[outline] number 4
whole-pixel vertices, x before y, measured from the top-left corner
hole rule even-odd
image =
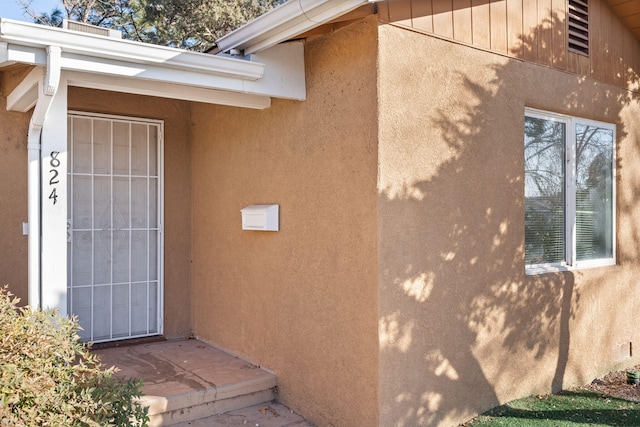
[[[57,202],[58,195],[57,194],[56,188],[53,188],[53,189],[50,194],[48,198],[52,200],[54,200],[53,201],[54,206]]]

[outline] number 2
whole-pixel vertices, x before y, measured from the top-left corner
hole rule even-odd
[[[49,182],[49,186],[50,185],[58,184],[60,182],[57,178],[59,174],[58,170],[54,169],[49,170],[51,171],[49,172],[53,174]]]

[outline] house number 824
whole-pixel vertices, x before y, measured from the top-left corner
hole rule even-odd
[[[53,204],[56,205],[58,196],[57,193],[57,188],[56,184],[59,184],[59,171],[58,169],[61,163],[57,157],[60,153],[56,151],[51,151],[51,159],[49,163],[51,168],[49,172],[51,176],[49,181],[49,185],[52,189],[50,194],[48,198],[53,201]]]

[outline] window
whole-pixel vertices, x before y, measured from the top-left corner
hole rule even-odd
[[[615,264],[615,125],[527,109],[525,113],[524,143],[525,171],[525,260],[528,275],[551,270],[609,265]]]

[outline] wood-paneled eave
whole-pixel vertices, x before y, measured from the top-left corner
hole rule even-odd
[[[640,39],[640,0],[606,0],[612,10],[635,36],[636,38]]]

